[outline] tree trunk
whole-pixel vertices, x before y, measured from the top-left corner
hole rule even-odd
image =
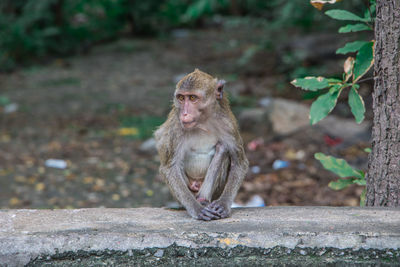
[[[400,0],[378,0],[376,9],[377,13],[375,27],[375,63],[374,70],[375,82],[373,96],[373,100],[374,122],[372,136],[372,151],[369,156],[367,179],[366,206],[400,206]]]

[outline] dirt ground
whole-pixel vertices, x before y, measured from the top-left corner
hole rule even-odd
[[[0,76],[0,96],[5,96],[19,107],[15,112],[5,112],[4,106],[0,115],[0,208],[59,208],[164,206],[173,201],[168,189],[158,175],[158,157],[152,152],[140,150],[140,146],[149,138],[156,125],[160,124],[168,112],[175,83],[184,74],[198,68],[229,81],[226,91],[236,98],[233,105],[236,116],[246,105],[251,106],[264,96],[279,96],[301,101],[299,90],[290,86],[286,77],[274,69],[279,65],[274,54],[263,52],[246,65],[240,64],[243,52],[255,43],[263,33],[262,29],[250,29],[227,28],[174,32],[173,38],[155,39],[126,39],[96,47],[89,54],[54,60],[45,66],[35,66]],[[366,167],[367,154],[362,150],[369,145],[364,142],[342,145],[337,145],[327,140],[323,133],[312,136],[305,130],[286,136],[267,137],[242,129],[251,168],[235,202],[245,204],[253,195],[259,195],[267,205],[310,205],[357,206],[363,187],[354,186],[342,191],[334,191],[326,185],[336,177],[322,168],[313,156],[316,151],[346,158],[360,167]],[[59,169],[46,166],[46,159],[61,159],[67,163],[67,168]],[[291,165],[281,169],[273,169],[273,162],[278,159],[286,161]],[[251,146],[257,138],[263,139],[256,147]]]

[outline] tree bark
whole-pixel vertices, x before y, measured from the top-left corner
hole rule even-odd
[[[367,179],[366,206],[400,206],[400,0],[378,0],[376,8],[375,39],[376,37],[375,50],[375,63],[374,70],[375,82],[373,96],[373,100],[374,122],[372,134],[372,151],[369,156]]]

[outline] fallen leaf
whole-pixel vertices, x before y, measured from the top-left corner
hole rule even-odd
[[[154,194],[153,190],[147,190],[146,193],[146,195],[150,197],[154,195]]]
[[[92,177],[84,177],[83,182],[85,184],[92,184],[94,182],[94,178]]]
[[[313,6],[319,10],[323,10],[322,9],[325,3],[326,4],[332,4],[342,1],[340,0],[311,0],[310,2],[312,6]]]
[[[44,190],[45,188],[45,184],[43,183],[38,183],[37,185],[36,183],[35,190],[40,192]]]
[[[117,132],[118,135],[125,136],[137,136],[139,133],[138,129],[134,127],[128,127],[126,128],[120,128]]]
[[[21,202],[21,200],[15,197],[14,197],[9,200],[9,204],[12,206],[16,206],[20,204]]]

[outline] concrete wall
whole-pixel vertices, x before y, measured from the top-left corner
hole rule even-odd
[[[191,218],[183,211],[170,210],[159,208],[115,209],[41,210],[0,210],[0,266],[20,266],[24,265],[39,266],[46,264],[57,266],[77,266],[102,264],[118,266],[131,265],[197,264],[206,265],[216,263],[221,266],[234,264],[290,264],[301,265],[331,263],[345,264],[354,263],[400,265],[400,209],[355,208],[345,207],[270,207],[260,208],[235,209],[231,218],[208,222],[198,221]]]

